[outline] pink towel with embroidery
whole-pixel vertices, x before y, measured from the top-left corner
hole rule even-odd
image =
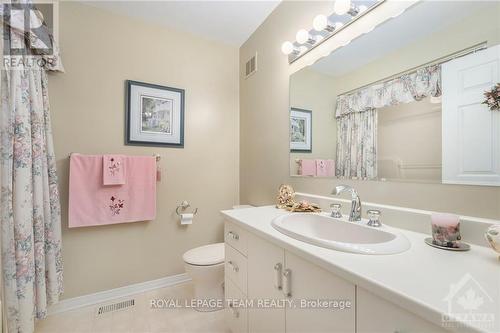
[[[316,174],[316,161],[314,160],[307,159],[303,159],[301,160],[300,161],[299,174],[303,176],[315,176]]]
[[[125,184],[126,170],[125,172],[124,155],[103,155],[102,162],[103,160],[103,185],[121,185]]]
[[[334,164],[334,160],[330,159],[325,160],[323,159],[317,159],[316,162],[316,176],[321,177],[333,177],[334,175],[334,168],[335,170]]]
[[[124,156],[122,160],[127,172],[125,185],[103,186],[103,155],[90,155],[72,154],[70,160],[69,193],[68,219],[70,228],[152,220],[156,218],[156,162],[154,157],[144,156]]]

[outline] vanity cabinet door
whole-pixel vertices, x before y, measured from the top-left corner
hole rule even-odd
[[[225,297],[227,301],[225,311],[225,323],[228,330],[232,333],[244,333],[248,332],[247,327],[247,310],[244,305],[247,298],[234,284],[231,280],[226,280],[225,285]]]
[[[286,308],[286,332],[290,333],[294,332],[299,333],[307,332],[311,333],[316,332],[338,332],[340,333],[355,332],[355,285],[345,280],[340,278],[318,266],[287,251],[285,255],[286,268],[290,273],[289,281],[290,293],[289,299],[293,301],[293,305]],[[306,305],[305,300],[313,301],[317,300],[348,301],[351,303],[349,308],[345,302],[343,309],[339,308],[319,308],[317,303],[310,302]]]
[[[444,333],[448,331],[425,320],[401,308],[386,300],[374,295],[366,290],[358,287],[356,303],[357,309],[357,333]]]
[[[250,333],[273,332],[285,333],[285,309],[276,307],[270,308],[265,308],[263,304],[256,303],[262,301],[274,300],[283,302],[284,296],[280,287],[279,289],[280,280],[276,278],[282,274],[279,268],[284,266],[284,250],[276,245],[250,234],[248,236],[248,259],[247,263],[248,271],[247,281],[248,299],[254,302],[253,306],[248,308],[248,330]]]

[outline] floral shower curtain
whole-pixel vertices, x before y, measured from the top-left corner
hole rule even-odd
[[[377,177],[377,165],[376,161],[377,151],[377,112],[374,108],[363,112],[358,112],[347,114],[337,119],[337,131],[336,176],[340,178],[361,179],[372,179]]]
[[[46,317],[47,306],[56,302],[62,292],[62,272],[60,206],[57,184],[56,165],[53,146],[49,111],[47,70],[62,70],[61,64],[55,47],[52,55],[39,55],[27,54],[6,56],[14,61],[2,67],[0,86],[1,109],[0,122],[1,137],[0,146],[0,205],[2,272],[6,315],[9,333],[20,332],[33,332],[35,319]],[[10,45],[26,45],[26,38],[33,38],[29,33],[12,24],[3,26],[10,30]]]
[[[336,177],[360,179],[372,179],[377,177],[377,109],[398,104],[419,101],[428,96],[437,97],[441,96],[441,65],[432,65],[418,69],[414,72],[380,83],[375,84],[358,90],[352,93],[338,96],[336,109],[337,125],[338,129],[337,134]]]

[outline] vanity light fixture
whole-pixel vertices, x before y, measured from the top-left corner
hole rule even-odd
[[[297,33],[296,35],[296,39],[297,43],[302,44],[308,43],[311,44],[311,45],[316,43],[316,39],[306,30],[305,29],[300,29]]]
[[[334,3],[334,13],[338,15],[343,15],[347,13],[350,10],[351,6],[351,0],[336,0]]]
[[[353,4],[351,0],[336,0],[334,3],[334,13],[338,15],[343,15],[348,14],[353,17],[359,14],[361,11],[360,7],[357,6]]]
[[[286,55],[294,54],[298,55],[300,52],[291,42],[287,41],[286,41],[282,44],[281,49],[281,51]]]
[[[345,28],[353,22],[369,12],[386,0],[335,0],[333,8],[333,13],[326,15],[321,14],[316,16],[313,21],[313,29],[309,30],[305,29],[300,29],[296,34],[296,40],[291,42],[287,41],[282,44],[281,51],[288,56],[289,63],[293,62]],[[340,45],[347,45],[351,40],[344,40]],[[367,32],[373,30],[367,28]]]
[[[333,23],[329,21],[326,15],[324,15],[320,14],[315,17],[313,21],[313,27],[315,31],[321,32],[323,31],[332,32],[339,29],[343,26],[343,23],[339,22],[337,22]]]

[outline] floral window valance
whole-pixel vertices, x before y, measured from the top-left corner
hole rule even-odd
[[[434,65],[418,69],[414,72],[385,82],[375,84],[346,95],[339,95],[337,99],[336,118],[354,112],[361,112],[373,109],[382,108],[388,106],[417,101],[429,96],[436,97],[441,96],[441,65]]]

